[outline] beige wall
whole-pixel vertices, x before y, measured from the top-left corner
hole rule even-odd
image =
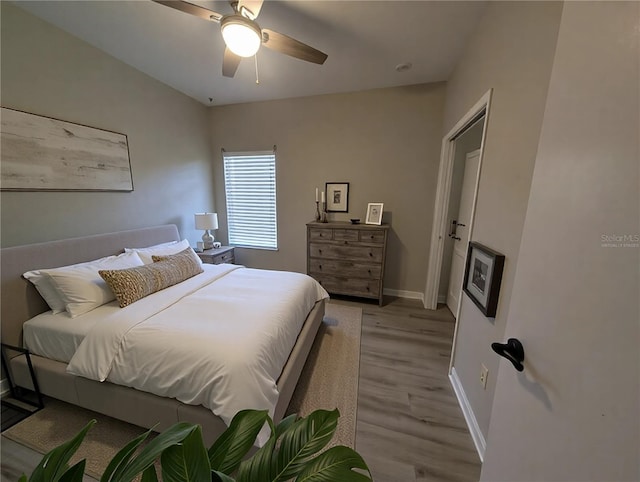
[[[277,193],[279,234],[279,248],[277,252],[243,249],[236,250],[239,262],[255,267],[306,272],[306,223],[313,220],[315,212],[315,186],[324,189],[324,182],[350,182],[349,213],[332,215],[333,219],[364,218],[368,202],[384,202],[384,221],[391,225],[386,266],[385,288],[409,291],[422,294],[425,278],[441,140],[444,83],[369,91],[217,107],[212,109],[211,117],[215,167],[216,206],[221,206],[219,238],[226,239],[226,221],[221,147],[229,151],[264,150],[277,145]]]
[[[506,260],[496,319],[485,318],[467,296],[463,295],[453,364],[483,435],[487,437],[499,358],[489,347],[492,342],[502,340],[511,293],[540,131],[562,9],[562,4],[554,2],[490,2],[465,52],[448,83],[443,132],[448,132],[455,124],[489,89],[493,88],[493,97],[489,114],[472,240],[477,241],[505,255]],[[479,380],[481,363],[489,368],[488,387],[484,391]]]
[[[1,192],[1,246],[8,246],[167,223],[177,223],[182,235],[195,242],[201,235],[193,228],[193,212],[213,209],[212,172],[207,107],[164,85],[76,38],[6,2],[1,2],[1,94],[3,106],[123,133],[128,137],[135,192],[129,193],[75,192]]]

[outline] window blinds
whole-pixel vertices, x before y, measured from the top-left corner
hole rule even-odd
[[[264,152],[243,152],[235,153],[223,152],[226,200],[229,243],[234,246],[267,249],[277,249],[276,185],[275,154],[272,150]]]

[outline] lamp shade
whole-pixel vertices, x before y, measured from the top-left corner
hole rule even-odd
[[[196,229],[201,230],[218,229],[218,220],[217,213],[195,213],[195,225]]]
[[[242,57],[250,57],[256,54],[262,42],[262,36],[261,31],[256,23],[240,15],[233,15],[222,18],[221,22],[221,29],[223,38],[227,47],[235,54]]]

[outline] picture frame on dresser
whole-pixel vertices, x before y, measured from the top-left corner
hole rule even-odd
[[[348,212],[349,182],[328,182],[325,184],[326,198],[326,212]]]
[[[368,203],[367,211],[365,221],[366,224],[378,225],[382,225],[383,203]]]

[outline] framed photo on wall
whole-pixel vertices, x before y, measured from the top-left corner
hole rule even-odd
[[[366,224],[371,224],[380,225],[382,220],[383,208],[383,203],[368,203],[366,218]]]
[[[0,166],[0,191],[113,191],[130,192],[134,190],[127,136],[123,134],[8,108],[2,107],[0,125],[0,147],[2,151],[2,162]]]
[[[348,212],[348,206],[349,184],[348,182],[337,183],[335,182],[326,182],[326,212]]]
[[[463,290],[486,317],[495,317],[496,313],[501,281],[505,259],[505,256],[498,253],[476,242],[469,242],[464,279]]]

